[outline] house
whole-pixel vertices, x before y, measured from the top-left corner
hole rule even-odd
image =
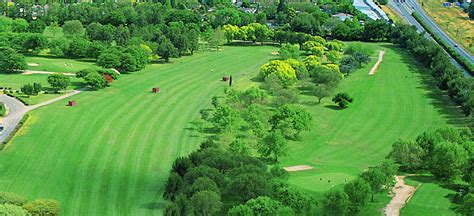
[[[339,13],[332,15],[332,17],[337,18],[342,21],[346,21],[344,20],[348,19],[352,20],[353,16],[354,15],[343,13]]]

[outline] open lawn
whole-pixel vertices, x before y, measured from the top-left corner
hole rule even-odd
[[[351,75],[342,82],[336,92],[347,92],[355,99],[348,109],[339,110],[329,98],[323,99],[320,105],[315,97],[306,96],[304,103],[313,115],[313,130],[302,137],[301,141],[290,143],[287,151],[288,155],[282,162],[284,166],[306,165],[314,166],[313,170],[292,173],[290,177],[290,183],[319,197],[330,188],[351,180],[363,172],[363,170],[372,165],[378,165],[387,155],[391,148],[391,144],[398,139],[412,139],[428,129],[446,124],[463,125],[468,121],[459,115],[459,111],[448,98],[433,85],[432,80],[425,69],[419,66],[402,50],[387,44],[367,44],[368,48],[375,50],[386,50],[384,59],[374,76],[369,76],[368,72],[375,62],[377,55],[374,51],[371,63]],[[379,214],[376,207],[370,215]]]
[[[45,91],[52,91],[47,81],[48,75],[40,74],[32,74],[28,75],[20,74],[5,74],[0,73],[0,87],[7,88],[11,88],[14,92],[19,91],[21,87],[25,84],[40,83]],[[23,100],[29,104],[35,104],[60,96],[57,94],[49,94],[41,93],[36,96],[32,96],[28,97],[21,94],[15,93],[16,95],[20,96]],[[85,86],[82,80],[71,76],[71,84],[65,92],[76,89]]]
[[[88,68],[101,68],[96,65],[94,61],[85,60],[79,59],[80,60],[72,59],[64,59],[52,57],[26,56],[26,63],[30,64],[27,68],[28,70],[41,71],[74,73],[80,70]]]
[[[173,159],[181,155],[185,155],[196,148],[202,139],[198,132],[194,131],[191,122],[199,116],[199,110],[209,106],[213,95],[220,94],[227,84],[220,81],[223,75],[233,75],[235,84],[239,87],[240,80],[252,77],[257,73],[259,67],[273,57],[270,53],[278,48],[263,46],[257,47],[224,47],[224,51],[217,52],[199,53],[194,56],[174,59],[172,64],[151,65],[142,71],[123,76],[110,87],[99,91],[85,92],[70,98],[77,101],[77,107],[67,107],[65,100],[30,112],[30,119],[6,148],[0,154],[0,187],[2,191],[10,191],[32,198],[42,197],[60,200],[63,210],[63,215],[155,215],[160,213],[163,207],[162,191]],[[160,87],[162,92],[158,94],[150,93],[152,87]]]
[[[474,55],[474,20],[470,19],[469,18],[467,13],[462,12],[462,9],[454,5],[453,3],[451,7],[443,7],[442,3],[447,2],[444,0],[423,0],[423,7],[425,10],[433,19],[448,35],[462,46],[469,52]]]
[[[407,184],[414,186],[420,185],[414,195],[406,206],[406,207],[401,210],[401,215],[406,216],[430,215],[434,215],[447,216],[456,215],[452,209],[453,205],[449,198],[455,196],[456,192],[454,190],[440,186],[439,184],[433,183],[433,178],[425,176],[413,176],[411,177],[407,177],[406,180]]]

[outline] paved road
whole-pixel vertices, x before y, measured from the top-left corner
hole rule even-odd
[[[393,9],[399,14],[410,24],[416,27],[420,33],[426,31],[416,19],[411,15],[413,11],[416,11],[422,18],[434,31],[436,33],[442,38],[447,41],[450,46],[457,51],[460,55],[473,62],[473,56],[468,53],[460,47],[439,28],[424,11],[418,4],[415,0],[408,0],[402,3],[397,0],[389,0],[389,6]],[[463,68],[458,62],[451,58],[451,62],[452,62],[459,68],[463,70],[466,76],[473,76],[467,72]],[[434,40],[429,34],[425,34],[429,39]]]
[[[4,127],[4,129],[0,135],[0,145],[4,142],[14,130],[14,129],[19,123],[23,117],[27,112],[47,105],[77,94],[81,93],[84,89],[79,89],[65,94],[47,101],[34,105],[30,106],[26,106],[18,100],[4,94],[0,94],[0,102],[4,103],[9,110],[9,112],[7,116],[0,118],[0,122]]]
[[[0,94],[0,102],[4,103],[5,105],[9,110],[9,111],[8,115],[0,119],[1,124],[4,126],[4,130],[1,132],[0,137],[0,144],[2,144],[8,137],[13,131],[15,127],[16,127],[28,110],[26,106],[18,100],[3,94]]]

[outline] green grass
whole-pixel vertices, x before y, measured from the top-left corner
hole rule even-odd
[[[46,27],[43,33],[45,36],[52,39],[52,38],[56,38],[63,37],[64,35],[62,27],[53,27],[47,26],[49,27]]]
[[[453,205],[451,202],[449,197],[455,196],[456,191],[443,187],[438,184],[434,183],[433,179],[429,177],[423,177],[413,176],[411,177],[406,177],[405,179],[407,184],[414,186],[420,185],[414,195],[410,200],[406,206],[401,210],[401,215],[405,216],[432,215],[436,215],[445,216],[456,215],[452,209]]]
[[[256,74],[259,67],[273,57],[270,53],[278,48],[261,46],[257,47],[224,47],[224,51],[204,53],[198,53],[194,56],[174,59],[172,64],[158,65],[151,65],[142,71],[123,76],[110,87],[102,90],[82,93],[71,98],[77,101],[77,107],[66,107],[65,100],[33,111],[28,122],[0,155],[0,187],[2,191],[11,191],[32,198],[42,197],[60,200],[63,210],[63,215],[153,215],[160,214],[164,202],[161,195],[173,159],[181,155],[185,155],[196,148],[202,139],[199,133],[192,129],[191,121],[198,117],[199,110],[209,106],[213,95],[220,94],[227,84],[219,80],[225,75],[233,75],[236,88],[241,84],[240,80],[247,79],[242,85],[248,86],[248,79]],[[163,91],[158,94],[150,93],[152,87],[160,87]]]
[[[60,96],[57,94],[49,94],[41,93],[36,96],[26,96],[20,93],[16,93],[16,91],[19,91],[22,86],[29,83],[31,84],[36,82],[42,84],[43,90],[52,91],[47,81],[47,77],[50,75],[40,74],[32,74],[28,75],[20,74],[4,74],[0,73],[0,87],[7,88],[11,88],[11,90],[15,92],[14,94],[20,97],[29,104],[35,104]],[[82,80],[71,76],[71,84],[65,92],[72,90],[77,89],[85,85]]]
[[[69,59],[65,59],[50,57],[26,56],[26,63],[34,63],[39,65],[37,66],[28,66],[27,69],[29,70],[42,71],[57,72],[61,72],[74,73],[83,69],[90,68],[100,68],[93,61],[83,60]]]
[[[287,151],[288,155],[282,162],[284,166],[305,165],[314,166],[314,170],[290,174],[290,183],[319,197],[330,188],[355,178],[369,166],[378,165],[387,155],[391,148],[391,144],[398,139],[412,139],[428,129],[446,124],[463,125],[468,121],[459,114],[460,112],[447,97],[435,87],[426,69],[421,67],[402,51],[390,45],[378,44],[366,44],[367,48],[375,50],[387,50],[384,59],[375,75],[369,77],[368,72],[375,62],[376,52],[370,64],[352,74],[342,82],[336,92],[348,92],[355,100],[348,109],[342,110],[337,109],[330,98],[323,99],[319,105],[315,97],[306,96],[303,102],[313,116],[313,130],[305,134],[300,141],[290,143]],[[379,209],[373,209],[373,214],[380,214]]]

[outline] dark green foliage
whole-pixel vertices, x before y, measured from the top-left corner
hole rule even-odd
[[[198,192],[191,197],[190,202],[192,206],[192,210],[194,214],[200,216],[213,215],[221,209],[222,205],[221,199],[219,195],[216,192],[203,190],[205,191],[202,191]]]
[[[397,163],[401,165],[401,170],[410,172],[411,171],[415,171],[419,170],[423,168],[423,158],[425,153],[421,146],[420,146],[415,142],[405,141],[399,140],[392,145],[392,150],[388,156]]]
[[[350,203],[348,195],[343,191],[338,189],[334,189],[327,191],[321,202],[321,214],[327,216],[340,215],[342,216],[347,214]]]
[[[353,98],[351,97],[346,93],[337,93],[332,100],[335,104],[336,102],[340,108],[343,109],[347,108],[349,104],[353,102]]]
[[[272,127],[272,130],[280,130],[285,137],[290,139],[294,139],[298,138],[302,131],[309,130],[312,118],[311,114],[304,109],[300,107],[293,105],[286,104],[278,108],[274,113],[270,120],[270,123]]]
[[[47,80],[51,87],[52,87],[57,90],[55,91],[63,90],[68,89],[66,88],[70,85],[70,81],[69,77],[59,73],[55,74],[53,74],[48,76]]]
[[[164,59],[167,63],[171,57],[178,57],[178,49],[173,45],[169,39],[166,38],[162,40],[158,47],[156,51],[160,57]]]
[[[25,59],[23,55],[19,54],[14,50],[12,48],[4,47],[5,48],[0,48],[0,72],[14,72],[18,70],[26,69],[27,65]]]
[[[0,192],[0,204],[11,204],[15,205],[20,206],[24,205],[27,201],[27,199],[18,195],[14,194],[15,193],[4,192]]]
[[[371,186],[365,180],[360,178],[356,178],[356,179],[344,185],[344,191],[347,195],[349,199],[350,204],[349,207],[350,212],[355,213],[359,212],[361,210],[367,205],[370,198],[370,194],[372,193]]]
[[[54,200],[39,199],[31,202],[26,203],[23,207],[25,209],[31,214],[34,215],[42,215],[55,216],[59,216],[61,212],[60,203]]]
[[[21,87],[21,90],[24,94],[29,95],[37,95],[40,91],[41,93],[42,87],[40,83],[34,83],[32,84],[26,84]]]

